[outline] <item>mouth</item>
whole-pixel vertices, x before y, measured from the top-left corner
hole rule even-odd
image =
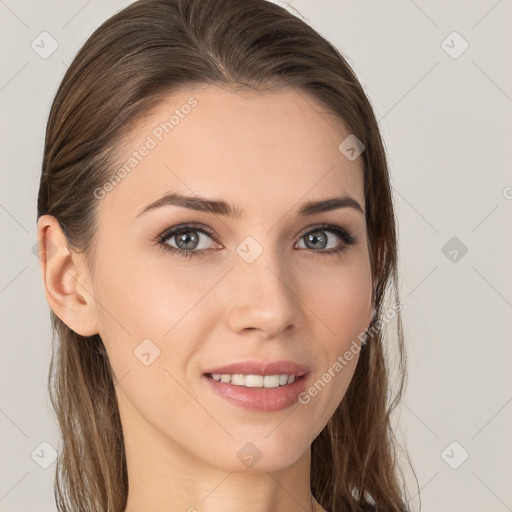
[[[252,362],[240,363],[208,370],[201,375],[210,390],[214,391],[215,395],[219,396],[240,407],[254,411],[267,412],[278,411],[291,406],[297,402],[299,396],[306,388],[310,375],[309,368],[288,361],[272,363],[262,363]]]
[[[265,388],[270,389],[285,386],[292,384],[296,380],[305,377],[292,374],[259,375],[255,374],[218,374],[206,373],[205,376],[219,382],[252,388]]]

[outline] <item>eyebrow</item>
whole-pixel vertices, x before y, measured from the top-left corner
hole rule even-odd
[[[193,210],[211,213],[238,218],[243,217],[243,210],[223,200],[208,199],[198,195],[194,196],[187,196],[173,192],[166,194],[161,198],[146,206],[135,216],[138,217],[152,210],[166,206],[176,206]],[[302,204],[297,213],[297,217],[304,217],[340,208],[352,208],[365,215],[364,211],[360,204],[353,198],[347,195],[343,195],[327,199],[312,201]]]

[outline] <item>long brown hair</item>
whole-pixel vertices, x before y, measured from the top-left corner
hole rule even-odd
[[[90,36],[69,67],[56,94],[48,120],[38,201],[38,215],[51,214],[58,220],[70,250],[83,253],[93,275],[95,257],[94,246],[98,205],[93,192],[104,184],[115,168],[116,150],[132,128],[173,91],[203,84],[250,87],[255,90],[289,87],[318,102],[345,123],[366,148],[362,154],[367,228],[374,281],[375,320],[380,321],[387,296],[399,304],[397,284],[397,232],[385,151],[373,110],[356,76],[340,52],[303,21],[278,5],[262,0],[139,0],[108,19]],[[49,394],[59,422],[63,444],[58,457],[55,478],[55,495],[58,511],[123,512],[127,500],[128,482],[124,444],[113,373],[100,335],[86,337],[76,334],[51,310],[54,344],[48,380]],[[372,497],[378,511],[408,511],[405,486],[396,455],[396,441],[389,416],[402,395],[405,375],[405,353],[400,310],[395,310],[397,349],[396,388],[391,394],[384,332],[373,323],[346,395],[322,432],[312,443],[311,490],[318,502],[329,512],[365,510]]]

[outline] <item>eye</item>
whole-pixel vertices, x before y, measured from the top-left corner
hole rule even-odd
[[[206,253],[204,252],[208,249],[207,244],[202,238],[213,238],[214,234],[212,230],[206,226],[184,225],[175,226],[167,230],[156,239],[157,243],[161,244],[162,248],[169,251],[174,254],[189,258],[193,256],[203,257]],[[174,239],[175,246],[168,244]]]
[[[156,242],[165,250],[169,251],[174,254],[188,258],[195,257],[204,257],[209,250],[219,250],[208,247],[208,241],[201,239],[208,238],[215,240],[215,236],[212,229],[204,225],[181,225],[170,228],[156,238]],[[305,247],[300,247],[300,249],[305,248],[319,256],[324,256],[332,254],[339,254],[346,250],[357,242],[357,237],[351,234],[345,229],[339,226],[330,224],[324,224],[302,232],[298,243],[303,242]],[[335,241],[336,238],[341,239],[341,243]]]
[[[345,229],[339,226],[329,224],[325,224],[309,230],[301,236],[299,242],[304,242],[305,248],[312,248],[315,255],[320,255],[339,254],[346,250],[357,242],[357,237],[351,234]],[[336,238],[341,239],[342,243],[336,244],[335,240]],[[332,246],[327,247],[330,241]],[[334,246],[332,244],[334,238]]]

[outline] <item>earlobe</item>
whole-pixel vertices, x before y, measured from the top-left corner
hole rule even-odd
[[[43,215],[38,220],[37,234],[39,262],[46,298],[52,310],[65,324],[78,334],[85,336],[91,336],[98,333],[96,313],[96,302],[92,294],[92,286],[89,275],[85,267],[85,262],[80,254],[70,251],[67,246],[65,236],[57,219],[50,215]]]

